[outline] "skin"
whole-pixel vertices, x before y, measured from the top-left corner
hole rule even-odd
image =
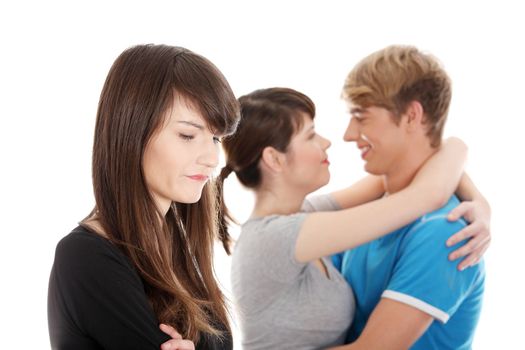
[[[437,149],[431,147],[423,120],[423,109],[419,103],[413,102],[398,126],[393,120],[391,113],[386,109],[372,106],[366,109],[350,104],[349,109],[352,117],[343,137],[346,142],[355,142],[361,153],[365,169],[368,173],[379,176],[383,182],[386,193],[394,193],[408,186],[421,166],[431,156],[436,153]],[[471,252],[457,267],[461,270],[477,264],[490,244],[489,219],[491,215],[490,206],[486,200],[476,188],[468,176],[464,173],[456,194],[465,201],[449,213],[449,220],[454,221],[462,217],[472,224],[455,234],[447,241],[447,245],[451,246],[467,238],[474,237],[464,246],[450,254],[449,259],[455,260],[467,255],[467,251]]]
[[[348,142],[355,142],[361,152],[361,156],[365,163],[365,170],[370,174],[383,176],[386,192],[390,194],[395,193],[408,186],[419,169],[429,157],[436,153],[437,149],[431,147],[430,142],[425,133],[426,130],[422,124],[423,111],[419,103],[414,102],[410,109],[411,113],[401,119],[399,127],[394,122],[391,114],[387,109],[376,107],[362,108],[351,106],[351,113],[352,117],[343,139]]]
[[[161,213],[166,214],[172,202],[185,203],[195,203],[200,199],[204,186],[219,163],[219,148],[220,140],[219,136],[212,133],[201,113],[190,103],[179,95],[175,95],[173,106],[168,111],[160,128],[154,132],[145,149],[143,159],[143,170],[146,184],[155,203]],[[184,339],[173,327],[162,324],[159,328],[173,338],[162,344],[161,349],[195,350],[194,345],[192,341]],[[95,215],[87,223],[93,230],[103,236],[107,237]]]
[[[160,329],[167,334],[172,337],[172,339],[162,344],[160,348],[162,350],[194,350],[195,348],[193,341],[183,339],[181,335],[171,326],[164,324],[160,324]]]
[[[211,131],[200,112],[186,100],[176,94],[173,106],[170,110],[162,127],[152,136],[145,149],[143,161],[143,167],[147,186],[159,209],[162,213],[166,214],[172,202],[187,203],[195,203],[200,199],[204,185],[209,180],[219,161],[219,150],[220,138]],[[160,349],[195,350],[194,342],[184,339],[172,326],[161,324],[160,329],[173,338],[162,344]]]
[[[280,152],[270,147],[264,149],[260,165],[263,175],[263,183],[256,193],[256,202],[252,215],[257,217],[275,214],[290,214],[299,211],[305,196],[328,183],[330,177],[327,150],[330,146],[330,142],[315,132],[314,124],[310,117],[304,115],[302,128],[294,136],[286,153]],[[415,200],[423,201],[423,194],[428,206],[419,208],[421,214],[414,212],[404,219],[410,221],[427,211],[439,208],[447,198],[438,198],[431,201],[425,193],[425,181],[420,181],[422,185],[418,189],[397,197],[393,196],[379,205],[375,203],[371,206],[360,208],[344,215],[334,213],[339,219],[335,221],[331,213],[315,213],[310,215],[310,224],[305,221],[306,233],[302,232],[299,236],[304,238],[309,236],[310,240],[306,239],[306,247],[314,248],[308,257],[299,256],[298,260],[312,261],[318,268],[326,274],[326,268],[319,258],[334,252],[348,249],[348,229],[341,230],[341,227],[356,227],[356,231],[367,232],[364,236],[357,234],[355,240],[349,243],[354,246],[372,239],[373,235],[390,230],[388,223],[383,222],[379,225],[373,220],[361,220],[372,225],[356,226],[355,223],[375,210],[383,212],[395,212],[391,209]],[[367,178],[344,190],[332,193],[342,208],[351,208],[378,198],[384,191],[383,179],[377,176]],[[426,171],[421,171],[427,180],[429,177],[428,173],[433,173],[435,178],[442,178],[446,174],[434,165],[450,158],[457,161],[450,166],[458,169],[458,179],[461,168],[460,164],[463,160],[454,153],[463,152],[462,144],[447,144],[447,151],[437,155]],[[163,344],[161,349],[190,349],[176,331],[162,324],[161,329],[174,338]],[[336,231],[336,236],[326,236],[324,242],[319,242],[319,224],[325,233]],[[330,253],[317,248],[325,246],[326,242],[335,242],[336,246],[329,247]],[[395,216],[392,229],[399,226],[399,215]],[[344,217],[353,225],[341,224],[340,217]],[[299,248],[300,237],[295,251],[304,251],[309,249]],[[462,251],[463,255],[470,254],[471,250]],[[475,235],[479,232],[473,231],[468,234]],[[399,308],[405,305],[394,305]],[[430,187],[437,186],[431,183]],[[455,215],[461,214],[458,210]]]
[[[172,202],[187,203],[195,203],[200,199],[204,185],[209,180],[219,161],[219,137],[210,131],[201,113],[187,101],[176,94],[173,106],[170,110],[162,127],[152,137],[145,149],[143,161],[143,167],[147,186],[159,209],[162,213],[166,214]],[[160,329],[173,338],[162,344],[160,349],[167,350],[195,350],[193,341],[185,339],[172,327],[161,323]]]
[[[390,112],[383,108],[375,107],[362,108],[358,106],[351,106],[351,113],[352,117],[344,137],[345,141],[355,142],[360,150],[367,171],[383,177],[388,194],[394,194],[406,188],[426,160],[437,151],[430,146],[430,141],[426,135],[426,129],[423,110],[419,102],[413,101],[402,116],[398,125],[391,118]],[[334,349],[407,349],[424,333],[433,321],[433,317],[409,305],[382,297],[369,319],[365,328],[359,338],[354,343]]]
[[[330,178],[329,165],[327,150],[332,144],[329,140],[316,133],[314,124],[309,115],[303,114],[303,126],[292,139],[289,145],[289,151],[283,154],[272,148],[266,148],[263,152],[264,162],[260,163],[269,174],[273,174],[273,170],[277,170],[278,175],[272,177],[272,185],[267,186],[263,185],[262,189],[256,197],[256,203],[252,216],[265,216],[266,212],[276,211],[289,214],[299,211],[304,198],[304,193],[310,193],[327,184]],[[328,276],[327,268],[321,259],[317,259],[312,262],[323,273]],[[287,197],[287,201],[279,201],[283,197]],[[269,203],[272,207],[266,207]],[[279,183],[276,187],[275,181]]]
[[[438,197],[435,193],[452,193],[448,188],[451,183],[443,185],[441,178],[451,178],[449,168],[461,170],[462,161],[453,149],[455,147],[461,152],[462,147],[456,141],[456,146],[448,146],[441,156],[443,166],[434,167],[432,171],[426,170],[427,179],[419,184],[419,189],[413,189],[398,196],[391,196],[387,199],[362,206],[356,206],[380,197],[384,192],[383,180],[379,176],[364,180],[344,190],[332,194],[342,208],[353,208],[347,211],[316,213],[309,214],[299,234],[296,247],[296,257],[299,262],[316,261],[320,258],[365,243],[414,220],[425,213],[440,208],[449,196]],[[267,147],[263,150],[260,165],[262,173],[262,184],[256,191],[256,201],[252,216],[258,217],[276,214],[285,215],[298,212],[306,196],[327,183],[329,179],[328,165],[326,152],[330,145],[329,141],[316,133],[312,119],[305,114],[303,118],[303,127],[294,135],[286,152],[281,152],[271,147]],[[403,217],[398,214],[394,215],[395,208],[412,206],[414,202],[423,204]],[[375,218],[375,213],[381,213],[382,221],[378,222]],[[393,134],[391,138],[396,139],[399,134]],[[324,232],[323,237],[319,236],[318,232]],[[465,255],[473,252],[464,250]],[[434,161],[429,163],[440,164]]]
[[[162,127],[152,136],[145,149],[143,160],[143,166],[146,182],[149,190],[161,212],[166,214],[172,202],[187,203],[195,203],[200,199],[204,185],[209,180],[213,170],[217,167],[219,160],[219,138],[210,131],[200,112],[185,100],[176,95],[174,103],[168,114]]]
[[[260,189],[257,193],[255,206],[252,216],[257,217],[266,215],[271,212],[290,214],[299,211],[306,193],[310,193],[327,184],[330,178],[327,150],[332,143],[315,132],[315,126],[311,118],[303,113],[303,126],[293,137],[288,148],[288,152],[282,153],[271,147],[267,147],[263,150],[261,166],[264,179]],[[286,201],[280,201],[279,198],[286,198]]]

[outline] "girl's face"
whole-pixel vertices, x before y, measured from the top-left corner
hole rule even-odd
[[[200,112],[188,101],[176,94],[172,108],[168,110],[165,120],[160,129],[155,132],[147,144],[143,158],[143,167],[145,179],[148,189],[162,213],[166,213],[172,202],[187,203],[195,203],[200,199],[203,188],[218,164],[219,158],[219,137],[210,131],[206,122]]]
[[[330,141],[316,133],[314,123],[310,116],[303,114],[303,127],[292,137],[286,157],[286,164],[285,175],[290,185],[305,193],[310,193],[327,184],[330,178],[328,156],[326,151],[331,145]]]

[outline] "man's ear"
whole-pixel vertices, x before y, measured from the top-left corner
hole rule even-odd
[[[419,129],[423,125],[425,116],[424,115],[424,110],[420,102],[416,100],[412,100],[408,105],[404,114],[405,123],[408,131],[413,131]]]
[[[265,166],[275,172],[281,172],[283,167],[284,161],[284,154],[273,147],[268,146],[263,149],[261,159]]]

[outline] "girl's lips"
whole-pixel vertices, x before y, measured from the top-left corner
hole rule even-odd
[[[322,161],[322,164],[326,164],[329,165],[330,163],[328,159],[326,159]]]
[[[198,175],[194,175],[188,176],[187,177],[193,180],[200,181],[206,181],[208,178],[208,176],[199,174]]]

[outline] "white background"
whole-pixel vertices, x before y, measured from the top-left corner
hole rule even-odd
[[[384,1],[352,1],[297,2],[283,1],[224,3],[188,2],[88,2],[22,1],[0,4],[0,123],[1,273],[0,306],[1,348],[48,348],[46,302],[48,277],[57,241],[71,230],[90,210],[93,204],[90,173],[92,140],[98,97],[109,67],[123,49],[138,43],[162,43],[187,47],[207,57],[218,66],[228,79],[237,97],[261,87],[286,86],[306,92],[318,106],[317,130],[334,142],[330,150],[332,181],[323,191],[341,188],[364,175],[356,146],[341,142],[348,117],[339,98],[344,77],[357,61],[371,52],[391,44],[412,44],[439,57],[452,78],[454,91],[446,134],[461,136],[471,148],[467,171],[491,203],[493,243],[486,256],[487,274],[485,301],[474,349],[521,348],[524,305],[522,288],[524,231],[518,218],[524,208],[522,202],[525,192],[521,186],[524,139],[523,86],[525,80],[523,38],[525,32],[524,13],[513,2]],[[243,220],[249,214],[250,194],[239,188],[231,176],[227,181],[227,200],[238,219]],[[225,290],[229,289],[229,258],[217,252],[217,272]]]

